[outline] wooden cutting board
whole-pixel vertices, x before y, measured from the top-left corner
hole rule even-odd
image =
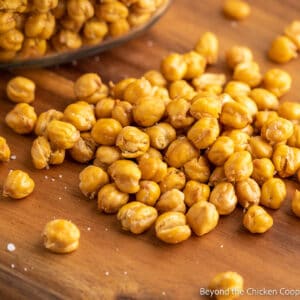
[[[216,230],[201,238],[193,237],[180,245],[172,246],[161,243],[155,238],[153,230],[143,235],[134,236],[121,230],[115,216],[102,215],[96,211],[96,202],[85,200],[78,188],[78,173],[84,167],[69,160],[62,165],[48,170],[38,171],[33,168],[30,157],[31,136],[18,136],[4,125],[5,114],[14,106],[5,97],[5,85],[11,74],[2,71],[0,81],[0,134],[6,137],[16,159],[0,166],[0,186],[9,170],[19,168],[30,173],[36,182],[36,189],[29,198],[19,201],[0,199],[0,299],[201,299],[199,289],[206,286],[211,278],[218,272],[229,270],[237,271],[244,277],[246,287],[256,289],[300,288],[300,235],[300,221],[293,216],[290,209],[290,199],[295,187],[294,183],[288,183],[288,197],[280,211],[270,211],[274,218],[274,227],[265,235],[251,235],[241,226],[242,210],[238,209],[229,217],[222,217]],[[208,29],[219,35],[221,49],[220,60],[217,66],[208,70],[226,71],[223,52],[232,45],[243,44],[252,48],[256,59],[264,72],[271,67],[278,67],[266,60],[266,52],[275,36],[281,33],[285,25],[294,19],[299,18],[300,2],[296,0],[285,0],[249,1],[253,12],[247,20],[237,23],[224,18],[221,12],[221,0],[175,0],[170,10],[154,28],[136,40],[99,56],[100,60],[96,58],[89,58],[70,64],[46,70],[19,71],[19,73],[34,79],[38,86],[35,107],[38,113],[51,108],[62,109],[73,100],[72,83],[83,72],[99,72],[105,82],[111,80],[116,81],[127,76],[140,76],[148,69],[158,68],[161,57],[172,51],[184,52],[192,48],[199,36]],[[46,222],[54,218],[72,219],[79,227],[82,235],[79,249],[71,255],[54,255],[44,250],[41,241],[41,232]],[[293,76],[292,91],[283,99],[300,101],[300,58],[281,66]],[[7,252],[7,243],[14,243],[17,249],[13,252]],[[282,295],[275,299],[286,299]],[[274,299],[270,296],[264,299]]]

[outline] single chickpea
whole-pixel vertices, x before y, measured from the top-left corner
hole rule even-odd
[[[115,104],[111,112],[111,117],[116,120],[120,122],[120,123],[123,127],[131,125],[133,121],[133,115],[132,111],[133,107],[129,102],[125,101],[116,100],[115,103]]]
[[[60,120],[64,117],[63,113],[54,109],[51,109],[44,112],[39,115],[36,122],[34,131],[36,135],[41,136],[46,134],[46,130],[49,123],[53,120]]]
[[[47,48],[47,42],[48,41],[34,38],[25,38],[23,43],[22,48],[18,53],[18,57],[24,59],[36,57],[41,57],[46,54]]]
[[[168,105],[167,104],[166,110],[169,122],[176,129],[188,127],[194,122],[194,118],[191,116],[189,112],[191,105],[189,102],[184,99],[180,98],[172,100]]]
[[[258,205],[260,201],[261,193],[260,187],[259,186],[257,182],[253,179],[252,178],[248,178],[248,179],[241,181],[237,182],[235,185],[235,190],[237,197],[239,203],[242,207],[247,208],[251,205]]]
[[[128,17],[128,21],[131,27],[134,27],[139,26],[146,23],[151,17],[152,14],[150,13],[145,13],[141,14],[133,12],[131,13],[130,13]]]
[[[138,192],[140,188],[139,183],[140,180],[142,176],[141,170],[139,168],[137,164],[132,161],[126,160],[118,160],[111,164],[108,169],[108,172],[111,177],[114,181],[119,190],[125,193],[129,193],[129,194]]]
[[[124,79],[115,84],[111,83],[110,82],[111,91],[111,95],[116,99],[124,99],[124,94],[126,90],[129,85],[137,80],[138,79],[132,78],[127,78],[125,79]],[[150,91],[148,85],[146,85],[148,90]],[[148,83],[148,79],[146,77],[147,81]]]
[[[294,128],[292,136],[288,139],[287,144],[292,147],[300,148],[300,123],[299,125],[297,124],[292,125],[295,126],[292,128]]]
[[[274,39],[268,52],[268,55],[271,60],[277,63],[285,63],[297,57],[297,47],[292,40],[285,36],[281,35],[282,36],[279,36]]]
[[[261,185],[266,181],[274,176],[275,172],[275,168],[272,162],[269,158],[262,158],[260,159],[254,159],[253,162],[253,171],[251,176],[257,183]]]
[[[121,125],[118,121],[111,118],[101,118],[103,119],[98,119],[96,123],[94,125],[91,132],[92,137],[95,141],[98,144],[111,146],[115,144],[118,136],[122,129]]]
[[[176,139],[176,131],[170,124],[163,122],[155,125],[151,127],[146,128],[145,131],[148,135],[150,139],[150,145],[155,148],[161,150],[162,150],[168,147],[168,145]]]
[[[182,98],[188,101],[189,101],[194,97],[196,93],[194,89],[187,81],[183,80],[176,80],[171,83],[169,87],[169,95],[171,99],[178,99]]]
[[[97,42],[101,42],[103,39],[107,34],[109,29],[107,23],[103,21],[99,21],[98,19],[91,19],[84,23],[83,33],[87,44],[96,44]]]
[[[177,53],[174,53],[170,54],[162,60],[161,67],[161,72],[165,78],[169,81],[173,81],[180,80],[184,78],[187,72],[188,68],[188,66],[184,58],[184,56]]]
[[[187,134],[188,139],[192,142],[197,149],[204,149],[208,147],[213,144],[219,135],[220,133],[220,129],[218,121],[216,118],[204,117],[197,121],[189,130]]]
[[[249,152],[247,151],[240,151],[232,154],[225,163],[224,166],[225,175],[230,182],[237,182],[243,180],[244,180],[250,177],[253,171],[253,167],[252,158]]]
[[[192,180],[191,180],[186,183],[183,193],[184,191],[184,200],[185,204],[189,207],[191,207],[194,203],[202,201],[207,201],[209,197],[210,193],[210,189],[208,185],[206,184],[200,183],[196,181]]]
[[[6,92],[9,99],[14,102],[18,103],[22,102],[29,103],[33,102],[35,97],[35,83],[29,79],[24,77],[18,76],[16,77],[15,77],[9,81],[6,87]]]
[[[163,212],[173,211],[185,213],[186,209],[184,198],[185,197],[183,192],[177,189],[172,189],[163,193],[160,197],[155,206],[159,213],[165,213]]]
[[[269,69],[265,74],[263,80],[264,87],[275,95],[275,96],[280,97],[282,96],[290,90],[292,82],[292,79],[290,75],[286,71],[279,69]]]
[[[162,162],[163,158],[162,153],[158,150],[152,147],[149,147],[149,148],[145,153],[140,156],[136,158],[137,162],[140,162],[142,159],[147,158],[157,158],[161,160]]]
[[[113,1],[111,2],[106,2],[96,6],[95,11],[96,16],[100,19],[105,21],[106,22],[112,23],[117,21],[120,19],[126,19],[128,16],[129,12],[127,7],[122,3],[118,1]]]
[[[74,251],[79,247],[80,232],[78,228],[75,224],[70,221],[65,220],[61,219],[56,219],[47,223],[43,231],[42,235],[44,240],[44,244],[45,248],[52,252],[57,253],[69,253]]]
[[[184,172],[189,179],[198,181],[202,183],[206,183],[208,180],[210,176],[210,168],[208,160],[203,156],[198,157],[200,158],[195,158],[191,160],[184,164]]]
[[[16,20],[15,20],[13,12],[5,11],[7,12],[0,12],[0,34],[1,34],[15,28],[16,26]]]
[[[37,118],[37,116],[33,107],[26,103],[19,103],[15,105],[15,107],[6,115],[5,120],[6,124],[14,131],[19,134],[28,134],[32,132],[34,128]]]
[[[200,54],[195,51],[191,51],[189,52],[184,54],[183,57],[183,58],[187,65],[187,70],[184,77],[186,79],[192,79],[204,73],[206,65],[206,59]]]
[[[9,197],[15,199],[21,199],[26,197],[32,193],[35,187],[35,184],[33,180],[26,172],[19,170],[10,170],[4,182],[3,187],[3,196],[5,197]]]
[[[265,124],[264,125],[261,130],[261,134],[263,138],[264,138],[272,144],[281,143],[281,142],[285,142],[292,136],[293,132],[293,123],[290,121],[286,119],[278,117],[278,118]]]
[[[254,122],[255,127],[259,130],[266,124],[278,118],[278,116],[277,112],[273,111],[258,111],[258,112],[255,117],[255,124]]]
[[[234,143],[232,139],[226,136],[219,136],[214,143],[209,149],[207,153],[207,156],[210,161],[211,162],[215,165],[218,166],[222,166],[225,162],[234,152]]]
[[[250,137],[247,133],[239,129],[235,129],[233,130],[225,131],[221,134],[224,136],[227,136],[233,140],[234,144],[234,150],[235,152],[244,150],[247,148]]]
[[[137,104],[140,98],[147,97],[152,94],[152,87],[149,81],[144,78],[140,78],[142,79],[137,79],[127,85],[123,93],[123,100],[124,100],[132,104],[132,105]]]
[[[157,219],[155,225],[156,236],[161,240],[167,243],[172,244],[176,244],[184,241],[188,239],[191,235],[191,231],[190,227],[186,223],[186,217],[183,213],[177,212],[167,212],[160,215]]]
[[[76,32],[71,30],[66,29],[62,29],[56,33],[51,39],[52,45],[56,51],[60,51],[62,52],[66,51],[75,50],[81,47],[82,45],[82,40],[80,35]],[[87,101],[88,103],[87,99],[81,99]]]
[[[158,184],[157,183],[153,181],[144,180],[140,182],[140,189],[136,194],[136,201],[138,201],[147,205],[151,206],[155,206],[156,203],[160,196],[160,188]]]
[[[95,109],[95,112],[97,119],[104,118],[111,118],[112,116],[112,112],[115,106],[116,102],[117,101],[112,98],[108,98],[103,98],[97,102]]]
[[[300,50],[300,21],[299,21],[296,20],[291,23],[285,28],[284,33],[288,38],[290,38],[297,47],[298,50]]]
[[[217,96],[213,95],[207,96],[202,96],[196,95],[192,100],[192,104],[190,108],[190,114],[195,118],[199,120],[200,119],[204,117],[209,117],[218,118],[221,112],[222,106],[222,104],[220,100]]]
[[[114,184],[107,184],[103,186],[99,189],[98,196],[97,195],[98,210],[105,212],[110,214],[117,213],[120,208],[127,203],[129,199],[129,195],[126,193],[122,192],[118,190],[116,185]]]
[[[249,62],[244,62],[237,65],[234,70],[233,79],[239,81],[241,81],[247,83],[250,87],[254,87],[259,85],[262,80],[262,77],[259,66],[256,62],[251,61]]]
[[[109,24],[109,32],[112,37],[119,37],[125,34],[130,30],[130,26],[129,22],[125,19],[120,19],[117,21]]]
[[[130,231],[135,234],[139,234],[149,229],[157,218],[157,213],[156,209],[151,206],[148,206],[140,202],[134,201],[124,205],[119,211],[117,215],[118,220],[120,221],[124,230]]]
[[[60,24],[62,28],[66,30],[62,35],[63,36],[67,34],[74,32],[75,34],[79,34],[79,33],[82,29],[84,25],[84,20],[78,20],[74,19],[67,15],[60,19],[59,25]],[[59,45],[59,41],[57,41],[57,45],[55,45],[59,47],[62,45]],[[70,35],[71,37],[72,37],[72,35]],[[71,32],[69,33],[66,32]],[[73,34],[73,38],[74,36]],[[64,42],[63,40],[62,42]],[[53,39],[52,40],[53,42]]]
[[[167,173],[164,178],[160,181],[159,185],[160,185],[161,192],[164,193],[167,191],[174,189],[181,190],[184,188],[186,182],[186,178],[184,174],[181,170],[171,167],[167,169]]]
[[[228,271],[226,272],[220,273],[214,277],[211,281],[209,285],[209,289],[212,291],[216,291],[216,296],[214,297],[218,300],[233,300],[238,298],[243,294],[244,288],[243,290],[244,282],[243,277],[237,273],[232,271]],[[237,0],[233,1],[226,1],[228,2],[239,2],[244,3],[244,2]]]
[[[212,172],[209,178],[208,183],[209,186],[214,186],[221,182],[223,182],[227,181],[227,178],[225,174],[224,167],[222,166],[220,167],[216,167]]]
[[[142,76],[150,82],[152,86],[165,87],[166,87],[167,83],[166,79],[164,77],[161,72],[160,72],[156,70],[151,70],[147,72]]]
[[[0,137],[0,162],[5,162],[9,161],[11,153],[10,149],[5,138],[1,136]]]
[[[92,4],[89,0],[71,0],[67,1],[67,12],[70,17],[75,20],[84,22],[94,16],[94,8]]]
[[[219,218],[219,215],[217,210],[215,206],[211,203],[204,201],[199,201],[201,202],[197,202],[193,205],[189,209],[186,215],[188,224],[197,236],[201,236],[211,231],[217,226]]]
[[[217,94],[221,93],[224,85],[226,81],[226,77],[225,74],[211,73],[207,73],[207,72],[203,74],[194,78],[193,77],[192,83],[195,88],[198,92],[203,90],[208,92],[212,91],[214,93],[212,94]]]
[[[109,182],[109,178],[107,173],[101,168],[96,166],[90,165],[85,168],[80,172],[79,176],[80,184],[79,182],[79,187],[82,193],[87,197],[91,199],[95,198],[100,188],[107,184]]]
[[[251,49],[245,46],[241,46],[237,45],[230,48],[230,49],[226,51],[226,62],[228,66],[232,69],[233,69],[240,63],[248,62],[253,61],[253,55]]]
[[[106,170],[110,165],[116,161],[121,159],[121,152],[118,147],[112,146],[99,146],[97,150],[96,149],[95,159],[93,163],[93,164]]]
[[[5,50],[14,51],[18,51],[22,48],[22,44],[24,40],[24,36],[22,32],[16,29],[11,29],[11,30],[1,34],[0,45],[1,48]]]
[[[238,20],[238,21],[243,20],[249,16],[251,11],[250,5],[246,2],[242,0],[226,0],[223,7],[223,11],[226,16],[231,19]]]
[[[147,180],[151,180],[157,182],[159,182],[163,180],[167,174],[167,165],[166,163],[162,161],[162,158],[156,157],[152,157],[147,155],[141,158],[138,163],[140,169],[142,173],[142,179]]]
[[[246,83],[245,82],[232,80],[227,83],[224,89],[224,93],[228,94],[230,96],[234,99],[239,96],[243,95],[247,96],[249,95],[251,91],[251,87]]]
[[[288,101],[284,101],[286,102],[281,102],[278,108],[278,113],[280,117],[284,118],[289,120],[296,121],[300,119],[300,103]]]
[[[280,207],[282,203],[285,199],[287,194],[285,183],[281,179],[277,178],[270,178],[262,185],[261,194],[260,204],[269,208],[276,209]]]
[[[292,198],[291,207],[294,214],[298,217],[300,217],[300,191],[298,190],[296,190]]]
[[[27,0],[17,0],[13,1],[2,1],[1,5],[1,9],[4,9],[14,11],[20,13],[26,11],[28,5]]]
[[[33,0],[32,3],[33,8],[38,11],[44,13],[42,12],[47,12],[55,8],[58,4],[58,0]]]
[[[249,146],[247,149],[250,153],[254,159],[269,158],[271,158],[272,157],[273,149],[272,147],[265,139],[260,136],[251,136],[249,140]]]
[[[165,87],[154,86],[152,89],[152,96],[161,100],[162,99],[166,109],[167,106],[171,101],[169,94],[169,92],[167,88]]]
[[[249,114],[250,114],[251,118],[254,118],[258,111],[257,103],[248,96],[244,95],[240,95],[235,98],[235,102],[243,104],[248,110]],[[248,126],[250,126],[249,124]]]
[[[33,141],[31,149],[31,155],[34,166],[38,169],[43,169],[48,167],[51,154],[51,147],[49,141],[43,136],[39,136]]]
[[[279,102],[277,97],[273,94],[267,90],[262,88],[255,88],[249,93],[250,98],[254,100],[259,110],[277,110],[279,106]]]
[[[210,32],[205,32],[200,38],[197,43],[195,47],[195,51],[202,55],[207,61],[208,64],[214,64],[216,63],[218,59],[219,49],[219,42],[217,37],[214,33]]]
[[[269,230],[273,225],[273,220],[271,216],[261,207],[257,205],[252,205],[247,211],[243,219],[243,225],[252,233],[263,233]]]

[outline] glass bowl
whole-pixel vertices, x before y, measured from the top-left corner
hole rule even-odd
[[[46,54],[45,56],[41,57],[25,59],[16,59],[8,62],[0,63],[0,69],[10,69],[28,67],[45,67],[64,63],[72,61],[78,59],[94,55],[108,50],[118,46],[130,40],[135,38],[143,33],[152,27],[165,13],[171,4],[172,0],[166,0],[164,4],[156,10],[149,20],[144,24],[136,27],[130,30],[128,34],[119,37],[113,38],[108,38],[101,42],[100,44],[91,46],[82,46],[81,48],[71,51],[52,53]]]

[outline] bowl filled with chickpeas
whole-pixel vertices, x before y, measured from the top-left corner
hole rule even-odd
[[[0,2],[0,68],[10,68],[28,66],[47,66],[62,63],[89,56],[108,50],[134,38],[148,29],[157,22],[171,4],[171,0],[116,0],[112,1],[106,0],[102,1],[90,0],[59,0],[43,1],[35,0],[30,2],[26,0],[11,1],[7,0]]]

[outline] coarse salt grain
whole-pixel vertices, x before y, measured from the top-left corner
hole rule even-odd
[[[64,189],[67,190],[67,186],[64,186]]]
[[[87,231],[91,231],[91,227],[89,227],[88,226]]]
[[[58,177],[61,178],[64,176],[61,174],[59,174]]]
[[[47,179],[48,179],[48,176],[46,174],[44,178]]]
[[[54,182],[55,180],[55,178],[51,178],[51,181]]]
[[[222,245],[224,244],[220,245],[220,249],[221,248],[225,247]]]
[[[12,252],[16,250],[16,246],[12,243],[8,243],[7,246],[7,251]]]
[[[165,296],[166,294],[165,290],[164,292],[163,290],[162,295]]]
[[[11,155],[10,159],[11,157],[11,160],[16,160],[17,156],[16,158],[16,155]]]
[[[127,275],[129,273],[126,271],[124,271],[124,275]]]
[[[13,264],[11,264],[11,268],[14,269],[15,267],[15,265]]]
[[[24,271],[27,272],[29,270],[25,267],[24,266]]]
[[[63,197],[58,197],[59,200],[63,199],[61,198]]]
[[[107,270],[105,273],[105,276],[109,276],[109,272]]]
[[[108,228],[105,228],[106,233],[108,230]]]

